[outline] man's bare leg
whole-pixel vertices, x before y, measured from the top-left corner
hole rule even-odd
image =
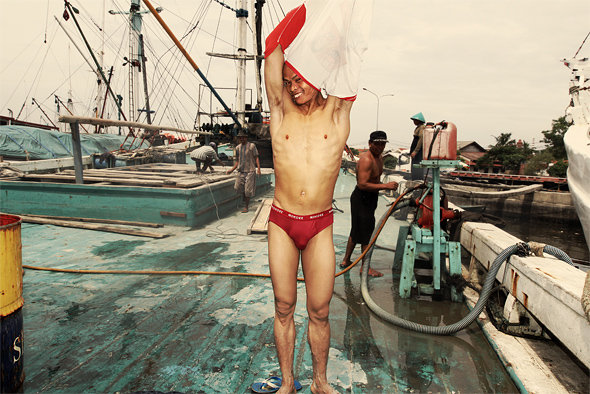
[[[297,297],[297,274],[299,263],[300,253],[289,236],[273,222],[268,222],[268,242],[269,264],[275,302],[274,338],[282,376],[282,386],[276,393],[280,394],[296,392],[294,385],[293,366],[295,339],[295,325],[293,316]]]
[[[347,245],[345,255],[341,264],[340,265],[341,268],[345,268],[352,264],[351,257],[352,254],[356,245],[352,240],[353,239],[349,236],[347,243]]]
[[[368,274],[369,276],[376,277],[382,277],[383,275],[384,274],[374,269],[370,267],[369,266]],[[368,245],[362,245],[362,252],[364,252],[368,247]],[[361,267],[361,273],[365,262],[366,254],[363,258],[363,261]]]
[[[250,197],[246,196],[244,196],[244,200],[245,206],[243,210],[242,209],[242,213],[247,213],[249,208]]]
[[[305,277],[307,296],[307,308],[309,317],[308,340],[312,353],[313,373],[313,381],[310,388],[313,394],[328,394],[337,393],[327,381],[327,365],[330,343],[329,308],[334,286],[335,258],[332,230],[331,225],[311,239],[306,248],[302,253],[302,265]]]

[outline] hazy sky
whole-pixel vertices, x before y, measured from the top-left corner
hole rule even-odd
[[[381,96],[378,127],[388,133],[391,147],[409,147],[413,126],[410,116],[422,111],[428,121],[452,121],[458,126],[458,140],[474,140],[485,147],[495,142],[494,137],[506,132],[537,146],[544,131],[551,128],[551,121],[563,115],[569,102],[568,87],[570,72],[560,60],[574,55],[590,30],[590,0],[513,0],[509,1],[435,0],[410,1],[376,0],[369,48],[365,56],[357,100],[353,106],[350,145],[362,147],[377,124],[377,98],[361,88],[366,88]],[[0,8],[0,115],[9,115],[8,107],[16,116],[25,102],[20,118],[39,123],[44,115],[31,103],[33,96],[49,115],[55,117],[54,92],[65,101],[70,90],[77,108],[90,108],[95,77],[54,19],[55,14],[82,46],[71,19],[65,23],[61,17],[64,9],[63,0],[1,0]],[[235,65],[232,61],[208,58],[206,52],[232,53],[236,48],[235,14],[217,3],[197,0],[153,0],[153,5],[165,8],[161,15],[179,38],[184,35],[195,15],[204,16],[198,26],[196,39],[182,42],[214,86],[235,87]],[[123,17],[103,13],[103,8],[129,10],[129,0],[71,0],[79,10],[92,46],[98,51],[102,34],[98,28],[104,24],[104,34],[110,44],[105,47],[105,66],[113,65],[120,81],[128,70],[122,66],[122,55],[114,53],[127,47]],[[184,60],[181,66],[192,80],[181,84],[189,98],[179,98],[180,106],[177,115],[190,129],[196,112],[199,80]],[[144,31],[151,48],[164,52],[173,44],[162,32],[152,15],[145,15]],[[280,12],[274,0],[267,0],[264,27],[266,35]],[[148,59],[148,70],[167,70],[162,58]],[[301,2],[293,0],[282,0],[282,9],[286,12]],[[248,86],[254,86],[253,62],[248,63]],[[590,57],[590,45],[588,41],[577,57]],[[248,29],[248,51],[252,53],[251,34]],[[236,0],[224,0],[229,5],[235,8]],[[161,121],[171,125],[172,117]],[[156,80],[161,76],[147,73]],[[216,33],[220,40],[212,41]]]

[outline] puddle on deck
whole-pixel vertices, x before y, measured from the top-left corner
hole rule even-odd
[[[250,384],[280,373],[273,338],[273,300],[270,280],[263,278],[220,276],[110,275],[61,274],[27,270],[24,280],[25,393],[130,393],[143,390],[174,391],[186,393],[250,393]],[[368,309],[361,298],[359,267],[337,278],[331,309],[332,334],[328,378],[339,393],[415,393],[438,392],[475,393],[518,393],[516,388],[476,324],[453,336],[443,337],[414,333],[382,321]],[[266,239],[263,235],[244,235],[253,214],[236,213],[222,221],[222,228],[237,228],[242,235],[230,239],[207,236],[208,230],[220,228],[217,222],[197,231],[174,227],[172,237],[164,239],[138,239],[130,236],[38,225],[24,224],[22,234],[24,264],[67,268],[145,270],[196,270],[268,273]],[[434,325],[454,323],[469,312],[463,304],[421,300],[400,300],[392,280],[391,265],[394,253],[384,250],[375,250],[371,265],[385,274],[383,278],[370,279],[371,295],[383,309],[417,322]],[[311,393],[311,355],[306,339],[305,288],[300,284],[295,315],[297,331],[294,370],[303,387],[300,393]],[[346,212],[336,214],[334,228],[337,259],[341,260],[349,230],[348,205],[343,195],[337,197],[338,207]],[[378,243],[386,247],[395,247],[397,228],[391,219]],[[386,207],[382,199],[377,214],[378,218]],[[348,193],[345,185],[339,184],[342,194]]]

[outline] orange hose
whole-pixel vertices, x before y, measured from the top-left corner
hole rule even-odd
[[[362,253],[353,263],[348,266],[343,270],[335,275],[337,277],[343,274],[351,269],[360,261],[361,261],[374,244],[382,230],[387,220],[401,199],[409,192],[414,190],[415,188],[407,190],[398,197],[391,206],[387,214],[386,218],[381,224],[377,232],[366,248]]]
[[[237,272],[221,272],[199,271],[185,270],[187,271],[169,271],[147,270],[89,270],[67,269],[53,268],[24,265],[22,267],[27,269],[45,271],[68,273],[87,274],[126,274],[149,275],[209,275],[232,276],[244,276],[253,277],[270,278],[270,274],[243,273]],[[381,224],[377,232],[365,250],[353,263],[335,275],[337,277],[352,269],[366,254],[375,243],[387,220],[386,218]],[[414,190],[414,187],[401,194],[394,202],[388,212],[387,218],[389,217],[400,200],[409,192]],[[298,277],[297,281],[304,281],[304,278]]]

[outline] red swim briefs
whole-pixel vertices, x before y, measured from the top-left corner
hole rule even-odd
[[[301,215],[296,215],[277,207],[273,203],[269,217],[269,221],[274,223],[286,232],[294,242],[296,246],[299,250],[304,250],[311,239],[324,229],[333,224],[333,208],[317,214],[303,216]]]

